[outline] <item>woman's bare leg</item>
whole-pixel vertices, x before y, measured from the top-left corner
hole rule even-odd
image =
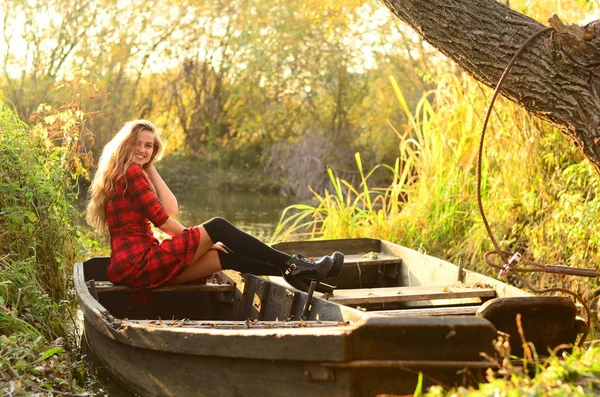
[[[199,278],[208,276],[222,270],[220,261],[216,250],[212,249],[215,243],[213,242],[203,226],[199,225],[198,227],[200,231],[200,242],[189,266],[177,277],[170,282],[173,284],[180,284],[189,282]]]
[[[174,284],[181,284],[190,282],[199,279],[199,278],[209,276],[222,270],[217,250],[208,250],[201,257],[194,261],[178,276],[169,283]]]
[[[200,242],[194,255],[192,259],[192,263],[196,262],[197,260],[210,250],[212,249],[215,243],[210,237],[203,225],[199,225],[197,226],[200,231]]]

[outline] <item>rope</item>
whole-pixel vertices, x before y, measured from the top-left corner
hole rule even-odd
[[[567,289],[558,287],[543,289],[539,289],[533,286],[518,273],[523,272],[547,272],[547,266],[539,264],[522,257],[518,252],[512,253],[501,249],[491,229],[483,208],[481,193],[482,175],[482,162],[485,134],[494,103],[506,78],[515,62],[531,42],[542,35],[554,29],[550,27],[541,30],[535,33],[525,41],[514,55],[506,67],[497,84],[490,102],[484,121],[481,133],[478,152],[477,163],[477,201],[480,213],[485,227],[495,249],[484,254],[484,259],[488,265],[500,269],[499,277],[501,278],[511,273],[514,276],[528,288],[535,293],[542,294],[553,292],[561,292],[572,296],[581,303],[585,310],[586,314],[586,328],[577,346],[582,346],[589,332],[591,314],[590,309],[586,302],[576,293]],[[505,264],[499,265],[491,261],[488,257],[494,254],[499,256]],[[523,262],[530,266],[518,269],[514,267],[520,262]]]

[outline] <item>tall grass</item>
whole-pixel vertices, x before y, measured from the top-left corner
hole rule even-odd
[[[369,187],[369,178],[376,170],[364,171],[358,153],[355,160],[362,180],[358,187],[330,173],[331,187],[322,194],[313,192],[315,205],[302,204],[290,206],[285,210],[273,241],[298,238],[319,238],[372,237],[386,239],[439,256],[483,272],[491,270],[482,262],[482,254],[492,247],[477,206],[476,158],[481,128],[491,91],[465,75],[446,74],[440,77],[437,89],[424,95],[414,110],[409,109],[401,91],[392,77],[391,85],[408,120],[405,126],[390,126],[397,132],[399,156],[394,165],[380,165],[374,168],[388,170],[392,182],[386,187]],[[482,165],[482,197],[484,209],[493,231],[503,250],[517,250],[539,262],[561,263],[573,266],[589,266],[598,260],[599,237],[594,231],[594,221],[600,214],[600,199],[596,198],[598,178],[579,152],[555,129],[538,121],[514,104],[506,100],[498,100],[487,132]]]

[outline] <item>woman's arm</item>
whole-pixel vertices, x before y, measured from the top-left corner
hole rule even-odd
[[[159,229],[167,234],[171,236],[174,236],[180,234],[186,228],[177,221],[171,217],[169,217],[164,223],[159,226]]]
[[[167,185],[157,171],[153,164],[151,164],[144,168],[146,172],[152,181],[157,191],[158,196],[161,203],[166,213],[170,216],[174,215],[178,213],[178,205],[177,200],[175,196],[171,191]]]

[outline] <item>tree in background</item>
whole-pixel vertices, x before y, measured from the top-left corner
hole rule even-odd
[[[0,0],[3,15],[0,40],[2,47],[0,80],[5,97],[14,103],[21,118],[27,121],[38,103],[59,104],[66,99],[52,88],[57,80],[85,69],[89,81],[108,94],[107,100],[93,105],[99,114],[90,125],[96,141],[90,144],[92,150],[103,146],[124,120],[141,117],[152,119],[164,132],[172,150],[182,150],[225,165],[256,168],[268,163],[282,173],[269,175],[299,181],[294,190],[306,190],[311,173],[326,181],[325,164],[341,171],[353,169],[351,153],[360,149],[366,161],[393,161],[394,151],[389,139],[396,140],[387,123],[400,124],[403,116],[397,110],[387,78],[388,73],[397,74],[407,93],[414,87],[413,104],[419,99],[427,64],[421,43],[405,35],[390,15],[382,19],[380,3],[354,1],[334,6],[317,1],[249,0],[200,0],[181,2],[129,0],[123,1],[96,0],[59,2],[45,1],[16,2]],[[274,145],[294,153],[295,158],[318,160],[307,171],[296,175],[282,168],[282,161],[272,149]],[[344,149],[340,151],[317,151],[317,146]]]

